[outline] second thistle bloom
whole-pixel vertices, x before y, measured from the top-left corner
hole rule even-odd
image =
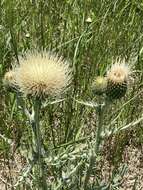
[[[124,63],[124,60],[123,62],[119,61],[115,63],[111,66],[111,67],[107,73],[107,91],[106,93],[108,98],[111,99],[118,99],[124,96],[127,90],[128,84],[130,73],[130,69],[128,65]]]
[[[56,55],[50,54],[46,52],[38,53],[40,52],[36,52],[32,53],[28,53],[25,57],[20,58],[20,63],[15,69],[16,77],[16,81],[19,88],[24,94],[34,96],[40,97],[44,97],[48,95],[50,95],[54,96],[62,92],[69,85],[71,78],[71,74],[69,66],[69,64],[64,60],[60,57],[60,58]]]

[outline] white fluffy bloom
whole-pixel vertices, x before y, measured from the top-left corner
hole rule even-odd
[[[126,81],[127,82],[129,78],[130,74],[131,70],[130,72],[130,67],[126,64],[125,64],[124,60],[123,62],[119,61],[117,62],[115,62],[108,71],[107,74],[107,80],[108,80],[114,83],[122,83]]]
[[[67,62],[60,57],[60,58],[56,55],[51,54],[46,52],[38,53],[40,52],[34,52],[32,53],[28,53],[23,57],[20,58],[19,64],[15,69],[16,77],[16,81],[17,85],[22,92],[27,95],[37,96],[39,97],[43,96],[50,95],[54,96],[60,93],[62,93],[69,84],[71,80],[71,70],[70,70],[68,62]]]

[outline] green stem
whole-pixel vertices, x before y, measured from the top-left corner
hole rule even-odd
[[[34,103],[34,131],[35,139],[36,147],[36,151],[39,163],[41,163],[41,139],[40,126],[39,121],[40,123],[39,114],[41,103],[39,99],[36,99]]]
[[[97,127],[95,140],[94,147],[95,147],[93,151],[92,149],[92,151],[89,162],[89,166],[87,170],[84,182],[84,190],[86,190],[88,186],[88,184],[91,174],[92,171],[94,166],[96,165],[97,158],[99,154],[100,150],[99,150],[101,142],[101,134],[103,126],[103,120],[104,110],[105,104],[104,106],[100,105],[99,105],[97,109],[98,121]],[[94,173],[95,175],[96,173],[96,168],[95,166]]]
[[[47,188],[46,178],[45,177],[43,164],[42,152],[41,147],[42,149],[42,140],[40,128],[40,116],[41,100],[38,98],[36,98],[34,102],[34,118],[32,124],[33,131],[34,137],[34,142],[36,146],[36,159],[34,156],[35,162],[39,163],[38,164],[38,174],[35,175],[38,176],[39,180],[38,178],[39,184],[41,184],[39,188],[42,190],[46,190]]]
[[[98,115],[98,122],[96,134],[96,139],[95,150],[95,154],[98,155],[99,151],[99,149],[101,141],[101,134],[103,126],[103,119],[104,111],[104,107],[99,106],[98,109],[98,113],[97,111]]]

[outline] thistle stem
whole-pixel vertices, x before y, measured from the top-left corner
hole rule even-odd
[[[96,134],[96,139],[95,150],[95,154],[98,155],[99,151],[99,149],[101,141],[101,134],[103,126],[103,121],[104,109],[104,105],[102,108],[101,104],[98,108],[98,112],[97,110],[98,116],[98,122]]]
[[[40,179],[38,179],[40,183],[38,184],[41,184],[39,188],[41,189],[39,190],[46,190],[47,188],[46,178],[45,177],[43,165],[42,150],[42,140],[40,128],[40,116],[41,100],[38,98],[36,98],[34,102],[34,116],[32,124],[33,131],[34,137],[34,143],[36,146],[36,159],[34,156],[34,161],[38,163],[38,175],[35,175]]]
[[[100,105],[99,105],[97,109],[98,120],[96,132],[96,135],[94,143],[93,142],[94,149],[92,149],[92,151],[89,162],[89,166],[86,173],[84,183],[84,190],[86,190],[88,186],[88,184],[91,174],[92,171],[94,166],[96,165],[98,154],[99,156],[100,150],[101,138],[101,134],[103,126],[103,119],[105,104],[104,106]],[[94,176],[96,173],[96,166],[94,170]]]
[[[39,99],[36,99],[34,103],[34,116],[33,127],[32,125],[33,129],[34,135],[36,146],[36,151],[38,159],[39,162],[41,159],[41,135],[40,130],[40,126],[39,122],[40,124],[39,114],[41,103]]]

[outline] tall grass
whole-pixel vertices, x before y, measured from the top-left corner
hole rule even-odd
[[[43,144],[46,154],[45,163],[45,167],[48,189],[83,189],[83,179],[88,168],[90,152],[86,151],[91,149],[97,127],[97,115],[94,107],[87,106],[86,102],[97,102],[97,97],[91,93],[91,88],[92,82],[95,77],[106,73],[106,69],[116,57],[123,58],[133,66],[134,74],[134,80],[125,98],[112,104],[106,111],[104,118],[104,123],[111,129],[125,126],[130,123],[136,121],[142,117],[143,110],[142,106],[143,100],[142,94],[143,78],[143,55],[142,51],[143,37],[143,24],[142,20],[143,12],[143,8],[142,1],[128,0],[124,1],[112,0],[98,1],[88,0],[73,0],[45,1],[27,0],[23,1],[19,0],[5,0],[0,2],[0,74],[1,78],[0,91],[0,145],[1,155],[4,165],[0,166],[2,170],[8,170],[9,176],[5,179],[3,188],[8,189],[36,189],[37,182],[33,175],[30,173],[31,169],[27,162],[26,158],[30,159],[30,152],[32,140],[31,130],[28,126],[27,118],[23,115],[17,104],[16,97],[13,93],[8,93],[3,86],[2,81],[4,74],[15,62],[19,62],[18,56],[29,49],[45,49],[54,51],[62,55],[71,62],[73,70],[73,81],[70,89],[66,94],[63,100],[55,103],[49,103],[45,108],[43,107],[40,114]],[[132,139],[133,143],[138,144],[142,144],[143,131],[142,130],[142,121],[136,127],[130,130],[126,134],[123,130],[113,137],[116,145],[113,149],[112,163],[116,165],[121,161],[122,153],[126,144]],[[18,157],[25,167],[16,178],[18,183],[14,180],[11,160],[15,160]],[[94,172],[94,168],[92,168],[93,180],[92,186],[85,188],[92,189],[98,189],[100,180],[95,179]],[[105,189],[114,189],[110,183]],[[32,104],[26,101],[26,105],[31,109]],[[110,144],[112,137],[104,139]],[[86,21],[91,17],[91,22]],[[120,171],[122,177],[123,171]],[[90,176],[90,183],[92,179]]]

